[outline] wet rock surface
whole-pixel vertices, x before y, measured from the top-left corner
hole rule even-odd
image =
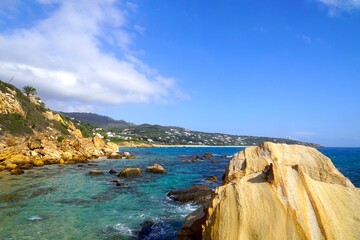
[[[170,199],[184,203],[192,203],[203,204],[210,200],[213,197],[214,193],[209,187],[205,186],[192,186],[192,187],[184,189],[175,190],[169,191],[167,195]]]
[[[104,175],[104,173],[102,171],[98,170],[94,169],[96,170],[91,170],[89,171],[89,175],[96,176]]]
[[[199,155],[185,156],[186,157],[182,156],[181,159],[182,157],[182,162],[188,162],[188,163],[200,161],[209,160],[213,158],[214,157],[213,154],[209,153],[204,153],[203,155]]]
[[[142,170],[139,168],[124,168],[119,174],[118,176],[121,177],[129,178],[130,177],[134,177],[142,174]]]
[[[218,178],[215,176],[211,176],[206,179],[208,181],[214,182],[218,182]]]
[[[148,166],[146,169],[146,172],[159,174],[163,174],[167,172],[166,171],[160,164],[153,164],[152,166]]]

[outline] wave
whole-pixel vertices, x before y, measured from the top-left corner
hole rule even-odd
[[[114,228],[114,229],[118,231],[119,233],[120,234],[124,236],[135,236],[130,228],[126,226],[126,225],[122,223],[119,223],[115,225]]]

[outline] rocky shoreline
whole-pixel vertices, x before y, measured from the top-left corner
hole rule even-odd
[[[277,144],[266,142],[257,147],[247,148],[234,156],[227,168],[223,177],[223,185],[216,188],[214,196],[209,203],[189,215],[186,219],[178,235],[179,239],[360,239],[360,190],[353,185],[349,180],[336,169],[331,160],[313,148],[297,145]]]
[[[23,173],[23,170],[50,164],[73,164],[86,162],[93,159],[97,159],[101,157],[106,157],[112,159],[130,158],[130,155],[126,156],[118,153],[118,148],[117,144],[110,142],[105,142],[100,138],[96,136],[92,138],[84,138],[74,137],[61,139],[61,142],[50,134],[45,132],[26,137],[17,137],[9,135],[1,137],[0,148],[0,171],[7,170],[16,175]]]

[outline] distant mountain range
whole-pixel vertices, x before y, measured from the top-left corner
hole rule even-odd
[[[282,138],[264,137],[237,135],[214,133],[210,133],[195,131],[179,127],[171,126],[165,126],[146,124],[137,125],[123,120],[115,120],[110,117],[92,113],[68,112],[62,112],[60,113],[74,120],[77,120],[91,125],[96,128],[97,134],[101,134],[106,138],[111,138],[112,141],[137,141],[155,144],[172,145],[208,145],[223,146],[227,145],[242,146],[253,146],[258,145],[265,141],[269,141],[279,143],[298,144],[315,147],[322,147],[318,144],[298,141],[296,140]]]

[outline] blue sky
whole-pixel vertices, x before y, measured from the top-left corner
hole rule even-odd
[[[38,89],[38,95],[54,110],[94,112],[137,123],[146,123],[181,126],[194,130],[245,135],[284,137],[315,142],[328,146],[360,146],[360,0],[335,0],[261,1],[239,0],[178,1],[156,0],[123,1],[107,0],[98,1],[46,0],[1,0],[0,8],[0,79],[7,81],[14,77],[12,83],[18,86],[31,85]]]

